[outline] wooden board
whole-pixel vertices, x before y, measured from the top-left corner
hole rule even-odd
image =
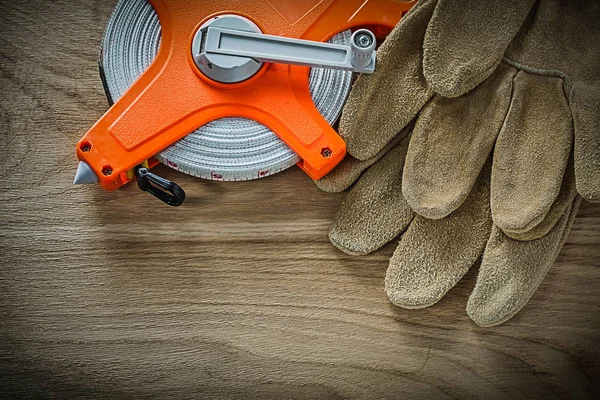
[[[383,279],[393,244],[367,257],[348,257],[328,243],[327,228],[343,196],[321,193],[297,167],[262,181],[235,183],[208,182],[185,176],[162,166],[156,172],[185,186],[189,197],[183,208],[168,208],[132,185],[111,194],[92,186],[71,186],[76,164],[73,145],[107,108],[97,71],[97,57],[102,31],[113,7],[112,1],[0,1],[0,327],[0,397],[158,397],[275,398],[600,398],[600,206],[584,204],[557,262],[526,308],[510,322],[490,330],[474,326],[464,311],[477,271],[473,271],[437,305],[425,310],[406,311],[390,305],[383,291]]]

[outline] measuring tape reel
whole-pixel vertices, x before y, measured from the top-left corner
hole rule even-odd
[[[371,73],[375,65],[375,35],[366,29],[351,31],[365,26],[380,32],[389,31],[412,4],[385,0],[372,0],[359,2],[336,0],[293,3],[281,2],[246,2],[231,0],[192,2],[179,0],[119,0],[106,27],[99,60],[103,82],[111,107],[76,146],[80,162],[74,183],[98,183],[110,191],[136,178],[139,186],[172,205],[182,204],[185,194],[177,185],[148,171],[157,161],[184,173],[206,179],[232,181],[255,179],[273,174],[297,164],[314,179],[320,178],[335,166],[345,155],[345,145],[331,127],[338,118],[351,85],[352,71]]]

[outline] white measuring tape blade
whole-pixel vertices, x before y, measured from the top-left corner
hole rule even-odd
[[[232,181],[256,179],[279,172],[299,162],[299,158],[275,133],[256,121],[239,117],[220,118],[201,127],[154,156],[158,161],[184,173],[207,179]],[[159,49],[161,30],[158,17],[153,8],[146,0],[119,0],[105,30],[100,62],[104,72],[106,88],[111,98],[116,101],[151,64]],[[351,86],[352,72],[318,68],[312,68],[309,77],[309,88],[315,106],[330,126],[338,119]],[[331,37],[330,43],[349,45],[352,31],[348,30]]]

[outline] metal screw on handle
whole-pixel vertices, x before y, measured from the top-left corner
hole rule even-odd
[[[367,48],[371,45],[372,41],[371,36],[365,33],[361,33],[361,34],[356,36],[355,38],[355,42],[359,47],[363,48]]]

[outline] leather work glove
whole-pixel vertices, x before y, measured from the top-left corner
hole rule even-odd
[[[537,288],[556,257],[573,222],[580,200],[574,186],[590,200],[600,200],[600,163],[598,67],[600,39],[598,6],[594,3],[549,1],[492,1],[422,0],[404,17],[379,50],[377,71],[372,76],[361,76],[355,84],[341,118],[340,132],[346,141],[350,157],[317,184],[326,191],[340,191],[349,186],[366,170],[345,199],[330,231],[331,242],[345,252],[363,254],[375,250],[404,231],[386,277],[386,291],[392,303],[407,308],[421,308],[436,303],[481,256],[481,265],[476,285],[466,309],[470,317],[482,327],[502,323],[519,311]]]

